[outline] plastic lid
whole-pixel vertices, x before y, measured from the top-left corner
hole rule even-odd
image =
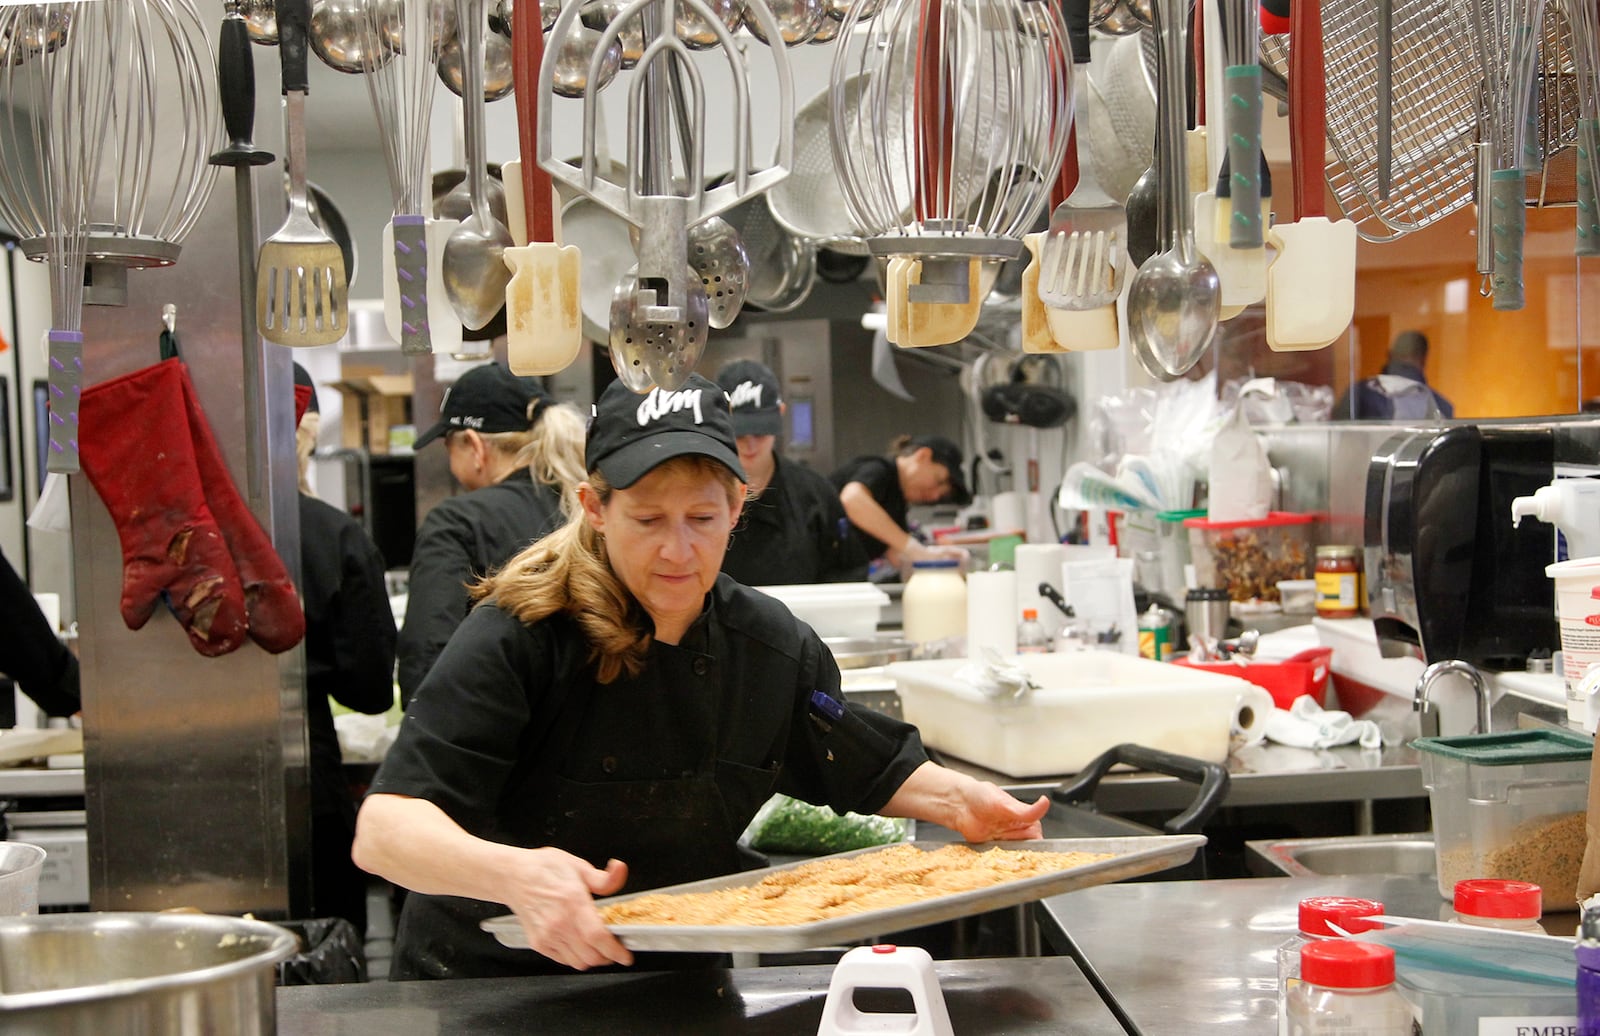
[[[1521,765],[1589,760],[1593,753],[1593,744],[1588,738],[1576,733],[1550,728],[1542,728],[1499,733],[1420,738],[1410,743],[1418,750],[1472,764],[1487,766]]]
[[[913,570],[932,569],[954,569],[962,564],[960,559],[930,559],[913,561]]]
[[[1264,519],[1225,521],[1214,521],[1201,517],[1185,518],[1182,523],[1186,527],[1208,529],[1253,528],[1291,526],[1309,524],[1317,520],[1317,514],[1282,512],[1269,512]]]
[[[1361,898],[1338,896],[1321,896],[1302,899],[1299,904],[1298,920],[1299,930],[1304,934],[1320,936],[1338,935],[1328,927],[1328,922],[1333,922],[1346,932],[1352,934],[1378,928],[1379,924],[1362,920],[1370,916],[1386,913],[1382,902]]]
[[[1157,512],[1156,516],[1158,520],[1171,523],[1178,523],[1190,518],[1204,518],[1208,512],[1204,508],[1198,509],[1170,510]]]
[[[1301,949],[1301,977],[1305,982],[1322,987],[1346,989],[1371,989],[1386,986],[1393,982],[1395,970],[1394,951],[1386,946],[1341,939],[1333,939],[1308,944]]]
[[[1540,919],[1542,912],[1542,890],[1539,885],[1522,881],[1483,878],[1458,881],[1454,887],[1453,906],[1457,913],[1479,917]]]
[[[1347,557],[1357,557],[1360,553],[1360,548],[1353,545],[1334,544],[1330,545],[1320,545],[1315,548],[1316,557],[1342,558]]]
[[[1038,613],[1036,609],[1032,608],[1027,608],[1022,611],[1023,620],[1026,622],[1031,621],[1037,621],[1038,617]]]

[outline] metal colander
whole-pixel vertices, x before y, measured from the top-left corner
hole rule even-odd
[[[794,157],[790,175],[767,192],[771,218],[789,232],[835,250],[855,254],[867,254],[863,232],[850,217],[836,170],[830,130],[830,90],[825,88],[805,104],[796,115],[794,134]],[[849,105],[859,106],[862,77],[857,76],[846,87]]]
[[[749,280],[746,290],[746,303],[768,312],[785,312],[798,306],[809,294],[814,280],[816,252],[810,241],[791,233],[777,223],[769,207],[770,191],[767,196],[752,198],[728,210],[723,216],[741,236],[750,264]]]

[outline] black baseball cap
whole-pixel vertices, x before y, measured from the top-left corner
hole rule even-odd
[[[932,459],[948,469],[951,488],[948,501],[963,506],[970,504],[972,497],[966,485],[963,469],[963,458],[959,448],[954,442],[944,437],[935,435],[914,436],[909,445],[912,451],[925,447],[930,449]]]
[[[302,365],[296,361],[292,363],[297,427],[306,412],[319,413],[320,407],[313,379]]]
[[[627,488],[668,459],[688,455],[708,456],[729,468],[742,481],[747,480],[739,461],[727,396],[719,385],[695,373],[678,389],[670,391],[657,387],[642,395],[632,392],[622,381],[614,381],[604,390],[595,406],[586,437],[586,469],[599,472],[614,488]]]
[[[716,380],[728,395],[735,436],[780,435],[783,429],[781,402],[778,379],[768,367],[753,360],[738,360],[725,365],[718,374]]]
[[[470,368],[447,390],[441,405],[441,419],[416,439],[413,449],[418,449],[453,430],[471,430],[488,434],[529,430],[531,424],[527,412],[530,403],[537,397],[548,398],[532,379],[517,376],[494,362]]]

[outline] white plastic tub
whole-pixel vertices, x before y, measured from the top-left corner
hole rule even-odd
[[[890,603],[889,595],[869,582],[763,586],[756,589],[785,603],[796,617],[807,623],[822,637],[871,637],[876,630],[882,610]]]
[[[1238,713],[1241,695],[1255,686],[1239,678],[1109,652],[1095,651],[1014,656],[1041,687],[1015,704],[996,701],[955,675],[968,660],[901,661],[885,668],[896,684],[905,720],[919,727],[925,744],[1000,773],[1019,778],[1061,775],[1077,772],[1106,749],[1126,741],[1219,764],[1228,756],[1231,728]]]

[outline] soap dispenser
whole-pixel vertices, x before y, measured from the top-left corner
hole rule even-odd
[[[1557,542],[1557,561],[1600,556],[1600,479],[1584,478],[1564,478],[1538,489],[1533,496],[1513,498],[1511,507],[1514,527],[1519,526],[1523,517],[1531,517],[1557,526],[1560,536]]]

